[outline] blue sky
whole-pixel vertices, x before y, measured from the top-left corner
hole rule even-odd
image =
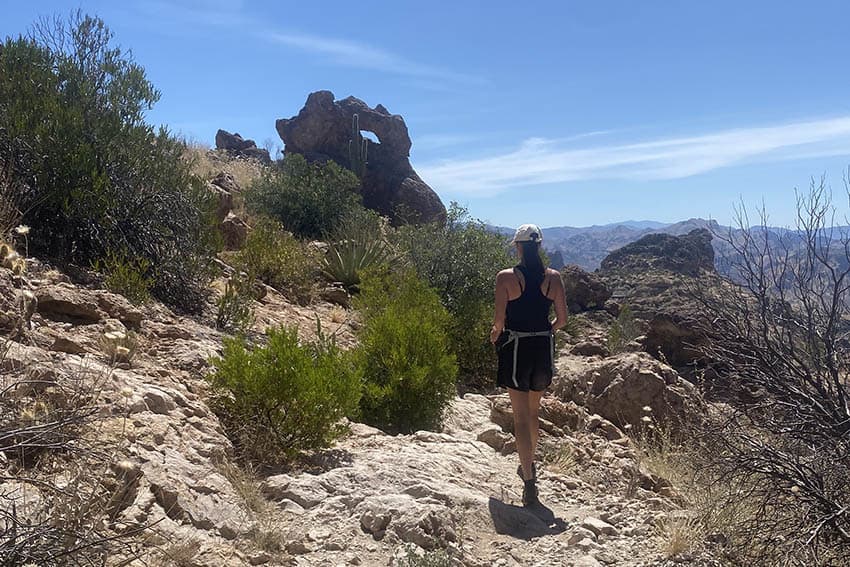
[[[634,219],[670,221],[709,216],[728,223],[734,203],[767,204],[773,225],[793,223],[794,189],[825,173],[842,209],[846,209],[843,178],[850,160],[850,75],[846,71],[850,40],[845,25],[850,16],[850,3],[835,1],[783,2],[715,0],[711,2],[663,1],[504,2],[471,0],[444,2],[171,0],[112,2],[0,1],[0,36],[23,33],[39,15],[65,14],[75,6],[104,18],[121,45],[131,49],[163,96],[148,118],[210,145],[218,127],[279,145],[273,121],[296,114],[311,90],[329,89],[342,99],[350,94],[404,116],[412,135],[412,165],[445,201],[458,200],[476,217],[498,224],[587,225]]]

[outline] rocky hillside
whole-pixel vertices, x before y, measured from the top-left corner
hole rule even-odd
[[[139,308],[92,282],[85,284],[29,258],[25,278],[0,268],[0,287],[8,333],[3,340],[2,375],[4,391],[30,404],[81,387],[97,412],[80,435],[110,448],[90,475],[73,481],[98,487],[109,496],[103,504],[105,538],[128,533],[126,538],[105,543],[109,565],[663,565],[678,549],[671,540],[683,515],[675,487],[645,468],[628,433],[648,415],[687,411],[690,387],[675,371],[647,356],[627,353],[607,358],[568,353],[576,344],[566,344],[559,353],[557,383],[543,402],[540,481],[543,509],[522,509],[507,395],[468,395],[451,403],[443,429],[393,437],[361,424],[351,423],[351,434],[330,449],[312,455],[295,469],[245,472],[232,463],[233,449],[208,404],[210,393],[205,379],[210,357],[220,352],[222,335],[202,321],[178,316],[158,303]],[[298,324],[305,339],[310,338],[316,317],[345,344],[351,344],[356,318],[326,302],[300,308],[270,289],[258,303],[255,331],[276,323]],[[25,481],[15,451],[0,453],[2,507],[15,503],[17,517],[36,520],[56,504],[58,496]],[[712,561],[681,553],[675,560],[708,566]],[[585,340],[599,336],[589,318]],[[64,473],[44,473],[44,478],[57,483]],[[115,349],[114,342],[126,343],[127,350]],[[73,463],[77,453],[59,457]],[[32,376],[42,385],[32,389]]]

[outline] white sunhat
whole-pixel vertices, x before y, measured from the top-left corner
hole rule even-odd
[[[512,243],[525,242],[541,242],[543,239],[543,234],[541,229],[537,225],[531,224],[523,224],[517,229],[512,241]]]

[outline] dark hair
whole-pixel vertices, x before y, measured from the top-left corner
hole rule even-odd
[[[522,251],[522,255],[521,264],[533,273],[538,275],[542,278],[545,273],[545,268],[542,262],[540,251],[540,241],[523,241],[518,243],[521,247]]]

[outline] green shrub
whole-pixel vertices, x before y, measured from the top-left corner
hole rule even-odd
[[[112,47],[112,34],[100,19],[75,14],[67,24],[58,20],[38,27],[30,37],[8,38],[0,46],[0,166],[9,167],[15,180],[13,201],[24,213],[21,222],[35,228],[31,242],[34,253],[60,262],[87,265],[116,253],[150,262],[151,293],[168,304],[187,311],[202,310],[211,273],[211,256],[215,249],[212,200],[183,160],[184,146],[164,129],[156,130],[145,122],[144,115],[160,97],[145,75],[144,69],[118,48]]]
[[[283,161],[266,170],[260,178],[254,181],[245,193],[246,202],[250,211],[256,214],[267,215],[279,220],[287,230],[302,238],[322,238],[334,232],[342,220],[351,212],[362,208],[359,192],[360,182],[354,173],[331,162],[324,164],[308,164],[304,157],[298,154],[286,155]]]
[[[232,441],[245,457],[254,461],[267,463],[276,455],[292,458],[297,452],[326,446],[343,432],[342,417],[356,413],[360,392],[360,377],[350,355],[342,351],[331,341],[321,340],[314,344],[304,344],[298,340],[297,329],[282,327],[268,330],[268,341],[265,346],[249,347],[242,338],[225,338],[222,357],[213,359],[215,370],[210,378],[213,385],[223,393],[213,403]]]
[[[451,567],[456,564],[452,559],[452,554],[445,549],[440,549],[425,551],[413,544],[404,544],[403,551],[404,555],[399,557],[392,565],[395,567]]]
[[[143,258],[132,259],[123,254],[111,252],[101,261],[94,261],[93,270],[100,272],[104,275],[104,284],[110,291],[123,295],[132,302],[138,304],[143,304],[149,302],[151,295],[150,291],[153,284],[153,279],[150,275],[150,262]]]
[[[362,330],[358,358],[364,379],[364,388],[361,400],[361,415],[366,423],[391,432],[407,432],[438,427],[447,404],[456,394],[457,365],[455,355],[450,351],[447,330],[451,318],[434,292],[412,272],[396,273],[386,272],[366,275],[356,304],[364,312],[365,324]]]
[[[235,263],[237,268],[247,273],[249,277],[258,279],[279,290],[292,299],[301,302],[306,302],[311,299],[315,280],[319,267],[318,253],[309,249],[306,245],[284,230],[278,222],[267,218],[258,218],[249,234],[243,247],[235,256]]]
[[[488,338],[493,315],[493,292],[496,273],[513,264],[506,238],[487,229],[483,222],[471,220],[467,211],[456,203],[451,203],[446,222],[402,227],[398,234],[399,245],[417,271],[438,293],[442,302],[452,315],[450,330],[452,349],[458,356],[462,386],[475,389],[483,389],[494,383],[496,360]]]
[[[237,273],[226,281],[224,293],[216,302],[217,311],[216,324],[217,329],[234,331],[240,333],[245,331],[254,323],[253,296],[253,290],[254,280],[248,276]]]

